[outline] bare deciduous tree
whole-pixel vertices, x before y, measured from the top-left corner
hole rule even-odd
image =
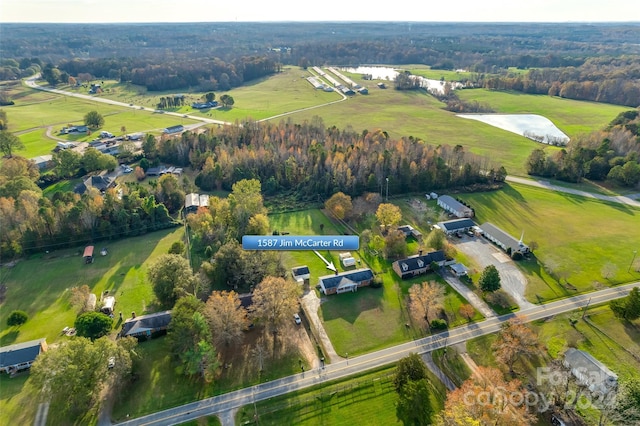
[[[444,288],[439,284],[435,282],[424,282],[420,284],[412,286],[409,290],[409,308],[412,319],[422,327],[428,327],[431,319],[442,307],[444,299]]]

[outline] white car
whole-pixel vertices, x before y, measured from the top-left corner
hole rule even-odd
[[[294,320],[297,325],[300,325],[301,324],[301,320],[300,316],[296,313],[294,315]]]

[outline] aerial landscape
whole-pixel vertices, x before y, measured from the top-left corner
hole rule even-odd
[[[579,13],[546,1],[517,13],[530,12],[524,22],[506,2],[490,0],[481,12],[462,2],[459,16],[411,16],[423,6],[412,0],[385,13],[364,2],[307,6],[243,1],[217,9],[202,0],[189,0],[178,7],[163,1],[121,2],[9,0],[0,15],[0,425],[640,425],[640,28],[638,4],[616,0],[607,8],[586,5]]]

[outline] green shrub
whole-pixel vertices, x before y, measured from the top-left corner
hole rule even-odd
[[[19,310],[15,310],[10,313],[7,319],[7,325],[10,326],[18,326],[23,324],[28,320],[28,316],[26,312]]]
[[[446,321],[442,319],[433,319],[430,324],[430,328],[433,330],[442,330],[447,329],[448,325]]]

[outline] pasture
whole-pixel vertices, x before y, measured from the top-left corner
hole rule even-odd
[[[20,261],[13,268],[2,267],[3,282],[7,287],[6,298],[0,311],[0,344],[3,346],[45,337],[49,345],[61,339],[61,330],[66,326],[73,326],[76,314],[69,302],[70,288],[86,284],[99,298],[101,293],[106,290],[116,297],[116,311],[122,311],[124,318],[128,318],[133,311],[138,315],[155,311],[153,306],[155,298],[151,286],[146,280],[146,272],[148,267],[158,255],[167,253],[172,243],[181,239],[183,234],[183,228],[154,232],[140,237],[96,243],[96,253],[94,263],[86,265],[82,257],[82,247],[63,249],[37,254]],[[29,320],[20,327],[6,327],[6,319],[10,312],[17,309],[24,310],[29,316]],[[105,257],[99,254],[100,247],[108,247],[108,253]]]
[[[491,222],[518,238],[524,230],[524,242],[528,244],[534,240],[539,246],[532,260],[518,262],[528,280],[526,296],[531,302],[547,301],[638,279],[640,274],[635,268],[629,268],[640,237],[640,230],[637,225],[640,220],[640,211],[629,206],[604,202],[516,184],[509,184],[499,191],[465,194],[459,194],[460,198],[470,204],[475,210],[477,223]]]
[[[398,398],[393,385],[394,367],[386,367],[381,369],[346,379],[334,381],[307,389],[242,407],[236,415],[236,424],[280,425],[284,424],[307,425],[347,425],[362,424],[363,420],[372,425],[392,425],[401,424],[396,417],[395,404]],[[428,372],[431,395],[431,404],[436,413],[443,408],[446,391],[437,378]]]

